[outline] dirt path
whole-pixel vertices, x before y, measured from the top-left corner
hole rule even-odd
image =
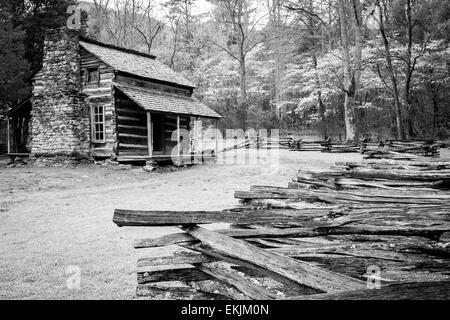
[[[135,293],[136,277],[134,270],[137,257],[144,255],[145,251],[136,252],[132,247],[133,238],[154,237],[174,231],[174,228],[118,228],[111,222],[114,208],[160,210],[212,210],[229,208],[239,204],[233,196],[235,190],[247,190],[251,184],[285,186],[299,168],[326,167],[337,161],[356,161],[362,158],[357,154],[344,154],[338,155],[281,151],[279,170],[268,170],[249,165],[218,165],[198,166],[170,172],[143,173],[139,170],[113,170],[94,165],[75,168],[43,168],[27,167],[6,169],[4,160],[0,165],[0,298],[44,299],[132,299]],[[67,266],[76,265],[81,269],[81,290],[68,290],[66,283],[70,274],[66,274]]]

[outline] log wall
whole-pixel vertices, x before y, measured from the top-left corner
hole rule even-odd
[[[98,84],[86,84],[82,80],[82,92],[85,96],[85,101],[88,105],[90,110],[94,105],[104,106],[105,114],[105,143],[94,143],[92,137],[90,146],[91,154],[95,157],[108,157],[116,153],[118,138],[116,130],[116,117],[114,107],[114,102],[112,96],[112,85],[114,77],[114,69],[107,65],[102,61],[81,47],[81,69],[84,70],[91,68],[99,67],[100,80]]]
[[[149,156],[148,146],[147,119],[146,111],[139,107],[137,104],[120,92],[115,92],[115,106],[117,118],[118,136],[118,156]]]
[[[155,90],[168,93],[182,95],[190,97],[192,94],[192,89],[184,88],[179,87],[175,85],[167,85],[158,83],[153,81],[145,80],[140,80],[127,76],[118,74],[114,81],[115,83],[130,86],[138,87]]]

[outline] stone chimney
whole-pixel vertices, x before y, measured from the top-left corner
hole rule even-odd
[[[66,156],[87,157],[89,153],[90,132],[89,121],[89,113],[81,94],[81,81],[79,39],[79,32],[66,28],[61,28],[48,31],[45,38],[43,63],[42,68],[35,76],[33,86],[31,121],[31,154],[35,156],[53,156],[62,155]]]

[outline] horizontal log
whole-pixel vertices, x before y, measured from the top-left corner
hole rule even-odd
[[[148,145],[147,140],[148,142],[148,137],[146,136],[141,136],[133,134],[121,134],[120,132],[118,136],[119,140],[119,147],[130,145],[136,145],[145,146],[148,150]]]
[[[137,272],[137,280],[138,284],[155,283],[159,282],[172,281],[195,281],[208,280],[213,278],[209,275],[194,267],[190,268],[176,268],[156,271],[146,272]]]
[[[141,119],[143,116],[144,118],[146,117],[146,113],[144,110],[134,109],[128,109],[116,107],[116,114],[124,116],[132,117]]]
[[[166,226],[175,225],[198,224],[221,223],[219,222],[241,224],[270,223],[275,219],[279,222],[298,222],[303,217],[305,219],[304,212],[298,212],[295,210],[267,210],[223,211],[140,211],[116,209],[114,213],[113,222],[120,227],[125,226]]]
[[[438,255],[439,257],[448,256],[450,252],[450,248],[446,250],[445,255],[441,255],[442,252],[436,252],[432,248],[436,248],[440,251],[444,251],[444,249],[438,245],[418,243],[412,241],[380,242],[371,242],[359,243],[335,241],[331,243],[323,244],[310,243],[303,241],[296,241],[282,244],[282,239],[277,238],[275,239],[246,239],[253,244],[264,244],[267,250],[292,257],[303,258],[319,257],[336,258],[340,258],[343,256],[350,256],[363,258],[396,261],[409,261],[411,264],[415,260],[419,262],[423,260],[423,256],[412,257],[412,255],[405,256],[404,252],[417,252],[424,254]],[[140,271],[151,271],[143,269],[155,267],[161,265],[177,265],[196,264],[214,262],[215,259],[199,253],[191,252],[175,252],[167,256],[159,257],[142,258],[138,260],[138,267]],[[191,241],[194,243],[195,239]]]
[[[298,193],[290,192],[270,192],[248,191],[236,191],[234,195],[237,198],[247,200],[243,203],[250,203],[251,200],[256,199],[296,199],[300,201],[311,202],[315,202],[331,204],[367,203],[380,203],[384,204],[388,203],[395,204],[448,204],[448,199],[439,199],[426,197],[422,194],[417,194],[415,198],[406,196],[402,197],[375,196],[373,195],[369,196],[346,194],[341,193],[339,194],[328,194],[317,191],[297,189],[289,189]]]
[[[340,178],[330,179],[326,181],[315,179],[306,179],[298,177],[296,182],[291,182],[287,185],[289,189],[304,189],[309,186],[313,186],[316,188],[327,188],[333,190],[358,189],[365,188],[370,188],[390,190],[406,193],[412,193],[416,194],[427,193],[435,193],[441,191],[438,189],[446,185],[443,181],[427,182],[417,182],[381,180],[376,180],[370,181],[351,178]]]
[[[305,208],[310,208],[311,210],[308,214],[308,216],[323,216],[327,214],[322,211],[314,211],[317,209],[326,208],[329,210],[334,207],[331,207],[327,205],[322,205],[300,202],[295,199],[253,199],[249,200],[245,199],[241,201],[249,208],[262,209],[262,208],[269,209],[286,209],[305,210]],[[300,187],[296,182],[296,188],[305,188],[307,185]],[[289,186],[291,188],[294,183],[290,183]]]
[[[217,230],[218,233],[237,238],[246,238],[247,240],[257,238],[262,238],[285,243],[287,242],[302,246],[296,249],[295,254],[318,252],[325,252],[319,250],[341,250],[352,248],[384,249],[389,250],[402,251],[407,250],[420,252],[441,257],[450,257],[450,248],[441,243],[429,240],[425,238],[409,238],[405,236],[393,235],[381,235],[382,228],[377,235],[363,234],[352,232],[346,235],[332,235],[333,238],[345,240],[326,244],[308,243],[301,239],[292,239],[300,235],[321,237],[315,233],[308,233],[307,229],[303,228],[289,228],[283,229],[263,227],[258,228],[232,229],[225,229]],[[195,238],[186,233],[176,233],[154,239],[148,239],[136,240],[135,244],[135,248],[140,248],[159,247],[177,244],[184,244],[189,243],[193,244],[197,242]],[[180,263],[193,263],[186,260],[180,260]],[[334,233],[332,229],[326,235],[329,239],[330,234]],[[279,251],[285,254],[292,251],[286,251],[281,250]],[[193,253],[184,253],[185,256]],[[389,230],[384,230],[387,234]],[[276,253],[278,249],[274,249]],[[422,231],[417,230],[418,233]]]
[[[431,170],[450,169],[450,162],[444,161],[418,161],[414,160],[410,161],[390,160],[367,160],[360,162],[336,162],[335,165],[352,168],[391,168],[389,169],[398,168],[414,168],[414,170]]]
[[[288,188],[293,189],[301,189],[300,185],[299,185],[295,182],[297,182],[303,184],[311,185],[317,187],[327,188],[335,190],[337,189],[337,185],[331,182],[326,182],[319,180],[307,179],[297,178],[297,181],[292,183],[289,183]]]
[[[146,257],[138,259],[137,266],[139,269],[152,267],[156,267],[162,265],[173,265],[192,264],[196,264],[212,262],[213,260],[210,258],[200,254],[189,252],[174,252],[173,254],[166,256]]]
[[[330,235],[352,235],[407,236],[415,236],[438,240],[443,233],[450,232],[450,227],[400,227],[359,226],[357,227],[311,228],[281,228],[239,229],[233,229],[217,230],[221,234],[236,238],[269,238],[316,237]],[[195,239],[184,233],[179,233],[169,237],[164,237],[164,239],[144,239],[140,240],[135,243],[135,248],[144,248],[157,247],[176,244],[193,243]],[[449,252],[446,248],[442,253]]]
[[[149,297],[153,299],[180,300],[209,300],[213,299],[218,300],[229,300],[230,298],[225,295],[217,293],[209,293],[197,291],[196,289],[189,287],[190,288],[182,287],[160,287],[153,285],[143,284],[139,284],[136,289],[136,295],[139,297]]]
[[[159,247],[171,245],[180,243],[189,242],[195,240],[191,236],[185,233],[175,233],[156,238],[141,239],[135,240],[133,245],[135,249],[146,248]]]
[[[352,186],[363,187],[368,187],[394,190],[414,193],[412,192],[420,193],[421,191],[428,192],[436,192],[439,190],[434,188],[440,188],[444,183],[443,181],[425,182],[413,182],[409,181],[401,182],[403,181],[375,180],[372,182],[358,179],[346,178],[336,178],[334,183],[340,187]]]
[[[120,143],[119,148],[122,149],[148,149],[148,145],[143,145],[145,144],[140,145],[136,144],[130,144]]]
[[[364,169],[358,169],[360,170],[338,171],[323,171],[319,172],[307,171],[300,171],[299,173],[303,179],[305,174],[317,179],[330,179],[342,177],[365,179],[378,179],[401,180],[407,181],[412,180],[427,181],[427,182],[443,180],[450,180],[450,172],[443,172],[442,170],[438,170],[430,172],[415,171],[392,170],[388,171]]]
[[[147,126],[129,125],[127,125],[119,123],[118,125],[119,131],[120,132],[125,133],[129,133],[133,134],[138,132],[143,134],[144,135],[147,131]]]
[[[391,190],[385,192],[381,191],[360,193],[356,192],[340,192],[317,190],[294,189],[277,187],[255,186],[250,189],[253,191],[235,191],[235,197],[241,199],[297,199],[312,202],[320,201],[318,202],[336,203],[349,201],[353,202],[374,203],[384,203],[425,204],[429,203],[444,204],[450,204],[450,194],[435,194],[434,192],[429,194],[399,191],[395,192]]]
[[[134,133],[135,134],[125,133],[118,133],[119,137],[128,138],[142,139],[146,139],[149,138],[145,135],[141,135]]]
[[[297,300],[450,300],[450,281],[436,281],[434,282],[400,283],[385,286],[380,289],[369,289],[363,290],[347,291],[331,294],[325,294],[289,297],[288,299]]]
[[[146,124],[146,118],[142,118],[133,116],[127,116],[117,115],[117,118],[119,122],[123,123],[139,123]],[[127,124],[129,125],[131,124]]]

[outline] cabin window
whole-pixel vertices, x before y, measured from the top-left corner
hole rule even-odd
[[[85,84],[99,84],[100,79],[99,68],[89,68],[85,70]]]
[[[105,121],[104,106],[92,106],[92,137],[93,142],[105,142]]]

